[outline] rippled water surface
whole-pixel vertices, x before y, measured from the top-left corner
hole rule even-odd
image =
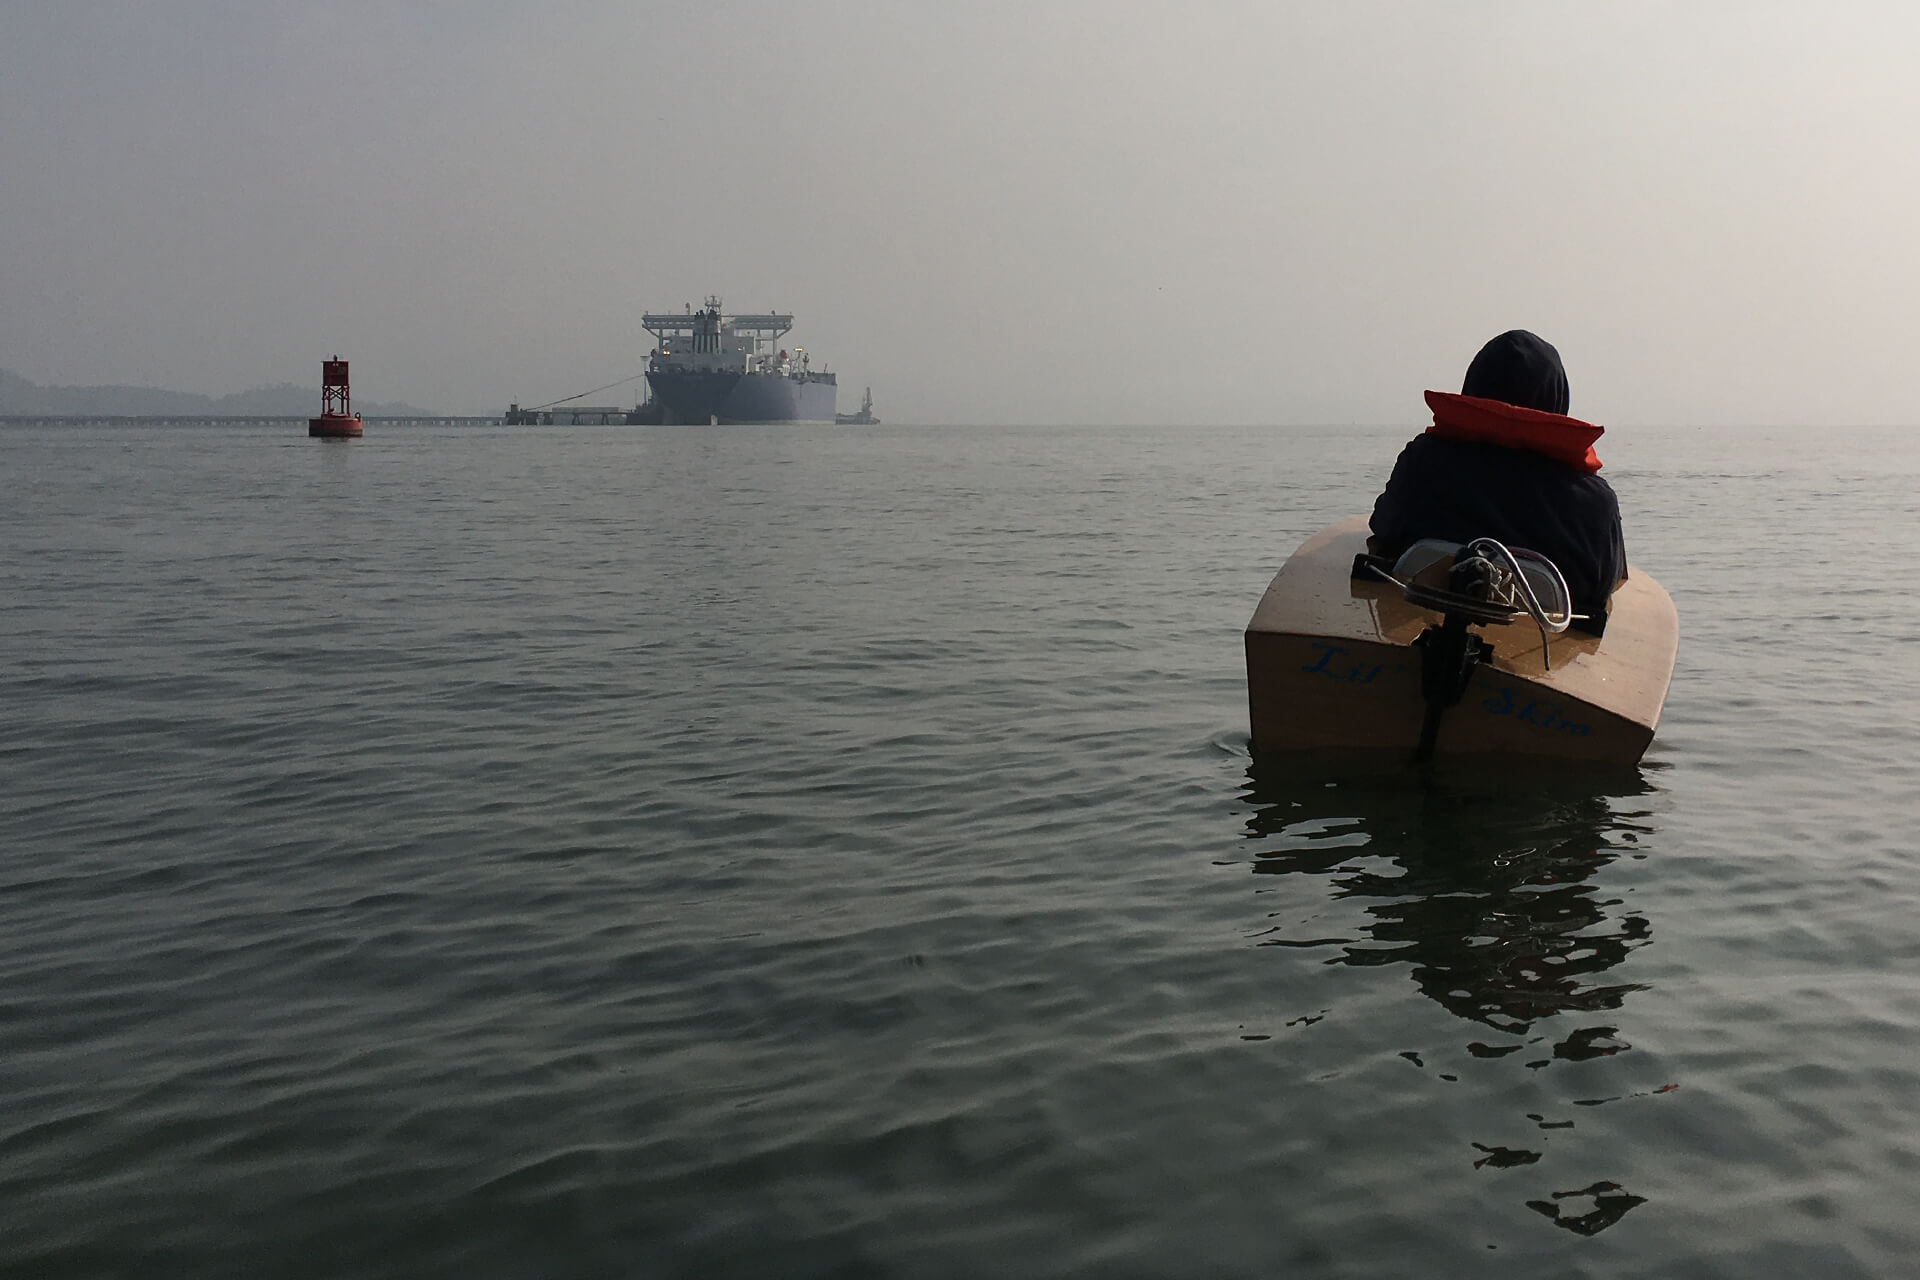
[[[1603,443],[1635,566],[1661,579],[1680,608],[1682,647],[1664,723],[1643,769],[1608,778],[1454,772],[1426,779],[1248,757],[1240,633],[1273,570],[1304,535],[1367,506],[1405,433],[1373,429],[376,429],[357,443],[215,426],[0,429],[0,1273],[468,1276],[1895,1276],[1920,1252],[1920,611],[1903,571],[1920,505],[1920,454],[1906,431],[1613,431]]]

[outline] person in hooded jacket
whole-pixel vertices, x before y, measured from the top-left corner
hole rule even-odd
[[[1570,390],[1556,348],[1526,330],[1512,330],[1489,341],[1470,362],[1460,394],[1425,392],[1435,423],[1404,447],[1371,514],[1369,551],[1391,560],[1422,537],[1462,543],[1484,536],[1549,557],[1567,580],[1573,610],[1589,619],[1574,625],[1595,632],[1603,630],[1610,593],[1628,574],[1617,496],[1597,473],[1601,464],[1592,446],[1605,429],[1567,416]]]

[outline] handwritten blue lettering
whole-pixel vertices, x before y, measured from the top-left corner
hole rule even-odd
[[[1315,673],[1324,672],[1333,658],[1345,652],[1345,648],[1316,642],[1311,646],[1315,649],[1324,651],[1317,663],[1303,667],[1302,671],[1309,673]]]
[[[1482,700],[1482,708],[1493,716],[1511,716],[1518,721],[1535,727],[1558,730],[1573,736],[1589,736],[1590,726],[1564,718],[1557,706],[1550,704],[1543,705],[1539,699],[1530,699],[1522,705],[1513,689],[1503,686],[1494,686],[1495,696]]]
[[[1313,642],[1311,647],[1322,652],[1317,662],[1300,668],[1304,673],[1321,674],[1333,679],[1362,684],[1371,683],[1384,669],[1383,662],[1370,665],[1358,662],[1335,663],[1336,659],[1347,653],[1345,647]]]

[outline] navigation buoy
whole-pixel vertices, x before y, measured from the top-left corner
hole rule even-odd
[[[350,438],[363,436],[362,418],[350,410],[348,362],[336,356],[323,361],[323,407],[321,416],[309,419],[309,437],[330,438]]]

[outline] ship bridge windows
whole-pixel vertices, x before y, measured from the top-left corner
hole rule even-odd
[[[785,352],[776,355],[779,339],[792,330],[793,316],[788,313],[722,314],[717,299],[710,298],[701,310],[695,311],[689,306],[685,314],[648,313],[643,316],[643,327],[656,339],[658,358],[674,367],[738,371],[776,368],[784,364]]]

